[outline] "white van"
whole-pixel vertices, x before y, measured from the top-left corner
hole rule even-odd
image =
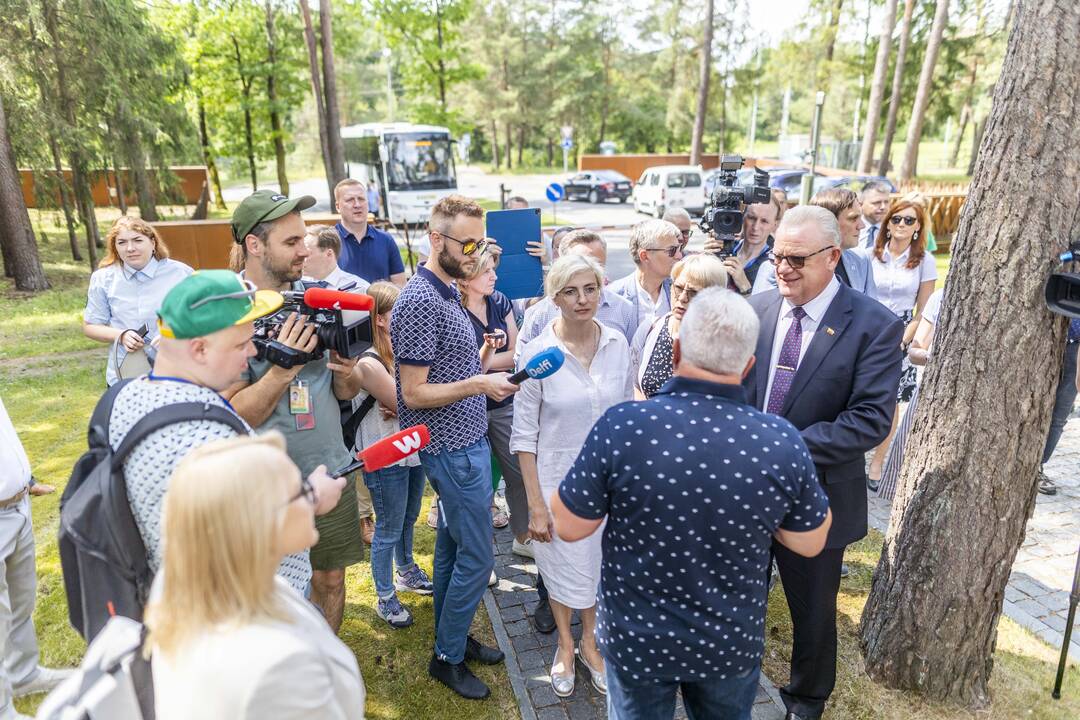
[[[706,203],[704,188],[704,172],[700,166],[680,165],[669,165],[647,168],[635,184],[632,195],[635,211],[652,214],[660,219],[668,208],[682,207],[692,214],[703,214]]]

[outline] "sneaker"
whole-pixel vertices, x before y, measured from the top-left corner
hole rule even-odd
[[[1049,496],[1056,495],[1058,490],[1056,483],[1046,475],[1040,467],[1038,474],[1038,493]]]
[[[528,538],[524,543],[520,542],[515,538],[512,544],[512,553],[527,558],[535,559],[535,555],[532,546],[532,539]]]
[[[415,564],[412,567],[404,572],[398,572],[396,576],[395,585],[395,589],[399,592],[412,592],[421,595],[433,595],[433,584],[424,570]]]
[[[392,626],[397,629],[405,628],[413,624],[413,618],[408,609],[403,606],[397,596],[394,595],[387,599],[379,599],[377,605],[376,611],[378,616]]]
[[[25,684],[12,686],[14,697],[22,697],[28,695],[49,692],[76,672],[72,669],[54,669],[39,666],[38,671],[34,678]]]

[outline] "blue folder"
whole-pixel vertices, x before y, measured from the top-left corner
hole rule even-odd
[[[486,215],[486,235],[495,239],[502,250],[501,258],[497,272],[496,288],[511,300],[543,296],[543,272],[541,260],[527,253],[527,242],[541,240],[540,208],[526,208],[524,209],[489,211]]]

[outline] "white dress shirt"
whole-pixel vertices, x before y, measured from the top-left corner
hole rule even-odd
[[[324,278],[320,281],[326,282],[329,287],[336,290],[360,293],[365,293],[370,283],[362,278],[346,271],[335,265],[334,269]],[[306,281],[316,281],[314,277],[306,276],[302,279]]]
[[[0,500],[6,500],[16,495],[29,484],[31,473],[29,461],[1,398],[0,400]]]
[[[895,314],[900,315],[915,308],[921,282],[937,279],[937,271],[933,255],[929,251],[925,252],[919,266],[912,268],[906,267],[910,252],[910,247],[897,257],[891,257],[887,244],[882,252],[882,259],[878,260],[871,249],[865,250],[873,271],[877,294],[876,299],[887,307]]]
[[[880,231],[880,224],[871,223],[866,217],[861,218],[865,226],[860,230],[859,241],[859,247],[868,248],[872,248]]]
[[[813,299],[801,306],[806,314],[801,321],[802,332],[799,359],[800,364],[816,331],[840,288],[840,281],[834,276],[824,290]],[[768,368],[768,382],[765,395],[766,408],[770,396],[777,364],[785,338],[793,320],[793,311],[795,306],[785,297],[780,306],[779,315],[774,336],[770,361]]]

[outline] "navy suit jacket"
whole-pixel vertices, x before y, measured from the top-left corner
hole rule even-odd
[[[826,548],[841,548],[864,537],[867,531],[867,508],[865,454],[887,438],[895,408],[902,356],[900,347],[903,323],[880,303],[841,284],[799,364],[780,414],[799,429],[815,464],[819,481],[828,497],[833,517]],[[744,382],[748,401],[760,409],[765,409],[769,367],[782,299],[777,289],[751,296],[749,301],[761,321],[755,356],[757,361]]]

